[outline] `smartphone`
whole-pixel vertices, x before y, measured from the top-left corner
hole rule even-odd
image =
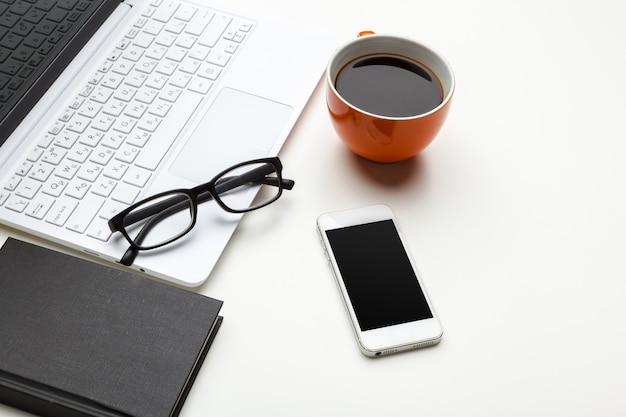
[[[322,214],[317,220],[318,231],[347,309],[360,350],[367,356],[376,357],[437,344],[442,339],[443,331],[414,263],[407,250],[392,210],[386,204]]]

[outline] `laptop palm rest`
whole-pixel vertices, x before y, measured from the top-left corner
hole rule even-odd
[[[277,138],[282,134],[293,110],[290,106],[231,88],[223,88],[171,166],[170,173],[182,178],[198,183],[207,182],[221,170],[237,163],[252,159],[269,156]]]

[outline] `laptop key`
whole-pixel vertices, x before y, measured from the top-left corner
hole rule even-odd
[[[179,7],[179,3],[172,1],[167,1],[159,7],[153,15],[153,19],[165,23],[169,21],[172,17],[178,8]]]
[[[36,181],[31,179],[26,179],[22,181],[15,191],[15,194],[19,196],[24,198],[31,199],[34,197],[41,187],[41,182]]]
[[[46,218],[46,222],[62,227],[67,221],[70,216],[74,211],[78,205],[78,202],[79,201],[67,198],[61,198],[63,199],[58,199],[48,214]]]
[[[100,217],[96,217],[87,230],[87,235],[93,238],[106,242],[112,234],[111,230],[108,226],[108,220],[104,219]]]
[[[203,34],[198,41],[199,44],[204,46],[213,47],[221,37],[224,32],[230,23],[233,18],[223,15],[219,15],[214,18],[211,23],[207,29]]]
[[[0,189],[0,206],[2,206],[5,202],[9,196],[11,194],[6,191],[2,191],[4,190]]]
[[[91,186],[90,182],[84,181],[79,179],[79,181],[70,184],[70,186],[66,190],[65,195],[75,198],[79,200],[83,199],[89,190]],[[87,204],[88,203],[83,203],[81,208]]]
[[[28,205],[29,201],[26,199],[18,197],[14,195],[12,195],[8,200],[5,205],[5,207],[11,210],[16,212],[21,213],[25,210]]]
[[[55,200],[51,197],[44,194],[40,194],[37,199],[31,202],[27,208],[25,212],[26,215],[36,218],[40,220],[44,218],[50,209],[54,204]]]
[[[66,228],[69,230],[79,233],[84,233],[95,217],[104,203],[105,199],[94,194],[88,194],[81,202],[79,209],[75,211],[75,212],[68,221]]]
[[[117,186],[113,192],[110,198],[113,200],[127,205],[131,205],[136,199],[140,192],[140,189],[134,186],[127,184],[122,183]]]
[[[210,11],[206,10],[197,13],[191,22],[186,28],[186,32],[196,36],[198,36],[202,33],[209,23],[213,17],[214,13]]]

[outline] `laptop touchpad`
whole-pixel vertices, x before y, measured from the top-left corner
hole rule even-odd
[[[283,131],[292,112],[293,107],[230,88],[223,88],[170,168],[171,174],[199,183],[207,182],[222,170],[232,165],[251,159],[267,157]]]

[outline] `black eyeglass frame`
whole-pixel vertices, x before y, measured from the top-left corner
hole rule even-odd
[[[121,263],[131,265],[138,251],[154,249],[165,246],[179,239],[191,231],[196,224],[198,205],[206,201],[213,200],[224,210],[231,213],[243,213],[259,209],[273,203],[281,196],[284,189],[290,190],[295,185],[294,181],[282,178],[282,164],[278,156],[251,160],[237,164],[226,169],[216,175],[208,182],[189,189],[175,189],[156,194],[133,204],[111,218],[108,222],[109,227],[112,232],[120,232],[131,246],[122,259]],[[279,187],[276,195],[267,201],[241,209],[233,209],[222,201],[220,194],[247,183],[259,183]],[[141,236],[143,231],[147,233],[152,226],[163,219],[184,209],[191,209],[191,221],[185,230],[169,239],[159,244],[144,246],[135,242],[143,240]],[[144,225],[136,238],[132,238],[127,232],[126,227],[151,216],[156,216]],[[226,177],[227,173],[247,165],[259,165],[258,167],[241,175]],[[145,205],[151,201],[160,199],[172,194],[172,199],[167,199],[161,202],[134,213],[138,207]],[[265,177],[273,172],[276,177]],[[130,255],[133,259],[128,259]],[[133,252],[132,256],[129,251]]]

